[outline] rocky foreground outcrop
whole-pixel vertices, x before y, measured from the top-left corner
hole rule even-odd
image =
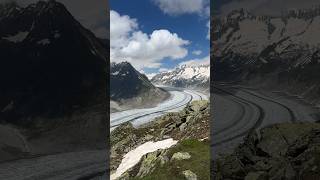
[[[208,101],[195,101],[186,106],[182,111],[175,113],[169,113],[163,116],[157,118],[152,122],[139,128],[134,128],[131,123],[127,123],[123,124],[111,132],[111,162],[110,169],[112,174],[120,164],[123,156],[130,151],[142,144],[149,141],[158,141],[169,138],[172,138],[179,141],[177,145],[165,150],[160,150],[147,154],[141,159],[139,163],[122,175],[120,179],[139,178],[154,179],[154,177],[165,179],[171,178],[182,179],[208,179],[209,177],[210,162],[209,129],[209,112],[210,110]]]
[[[247,136],[243,144],[237,147],[233,153],[229,155],[224,155],[213,162],[213,179],[220,180],[236,180],[240,179],[251,180],[260,180],[269,179],[276,180],[280,179],[293,180],[300,179],[298,180],[320,179],[320,124],[316,123],[298,123],[296,124],[279,124],[264,128],[258,133],[253,133]]]
[[[144,156],[137,165],[130,169],[119,178],[120,180],[129,179],[166,179],[189,180],[194,180],[201,179],[206,180],[210,179],[210,149],[209,142],[204,141],[200,141],[196,139],[186,139],[181,141],[175,146],[171,148],[164,150],[159,150],[155,152],[150,153]]]

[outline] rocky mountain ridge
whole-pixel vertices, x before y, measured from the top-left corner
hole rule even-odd
[[[317,93],[320,87],[320,83],[317,77],[317,72],[320,68],[319,61],[320,38],[318,37],[320,17],[320,8],[316,7],[312,9],[300,10],[291,10],[279,17],[265,16],[256,16],[243,9],[233,11],[225,17],[216,17],[212,19],[213,28],[211,32],[212,42],[212,58],[215,59],[214,64],[215,70],[214,77],[216,81],[236,81],[268,88],[277,88],[291,92],[302,96],[316,104],[318,103]]]
[[[128,62],[115,63],[113,62],[110,67],[110,81],[111,85],[110,98],[114,100],[131,98],[137,96],[141,93],[143,93],[149,90],[152,90],[157,88],[150,82],[149,81],[147,77],[139,72]]]
[[[204,88],[204,89],[209,87],[210,73],[210,65],[185,65],[181,66],[176,68],[176,69],[166,72],[162,72],[154,76],[151,80],[152,82],[156,84],[160,84],[169,86],[180,87],[187,88],[185,87],[200,88]]]
[[[113,103],[112,107],[115,111],[120,109],[131,108],[129,107],[135,108],[144,106],[149,107],[154,105],[164,100],[169,97],[169,93],[164,90],[153,85],[149,80],[146,75],[142,74],[138,71],[128,62],[115,63],[113,62],[110,67],[110,98]]]

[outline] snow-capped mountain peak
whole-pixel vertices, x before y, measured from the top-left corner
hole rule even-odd
[[[184,65],[180,68],[179,72],[175,78],[180,78],[187,79],[198,78],[198,79],[202,78],[204,79],[209,78],[210,74],[210,69],[208,65],[203,65],[197,66],[193,65],[193,66]]]
[[[195,87],[199,86],[201,87],[205,87],[209,84],[210,74],[210,66],[208,65],[183,65],[173,70],[165,72],[162,72],[154,76],[151,81],[156,84],[160,84],[165,85],[180,87]]]
[[[213,17],[211,22],[213,29],[211,32],[212,42],[212,54],[215,58],[215,73],[214,77],[215,81],[233,81],[244,82],[247,84],[259,84],[259,87],[277,86],[282,88],[281,90],[287,89],[295,93],[299,93],[311,99],[318,99],[320,87],[319,78],[320,62],[319,58],[320,46],[320,6],[314,6],[313,8],[307,9],[291,9],[277,16],[259,16],[255,15],[245,16],[241,16],[237,15],[237,9],[225,17],[219,16]]]
[[[217,47],[214,52],[216,56],[220,56],[232,52],[239,55],[245,56],[252,55],[256,56],[263,52],[268,46],[274,45],[277,53],[281,53],[290,47],[291,44],[298,44],[304,47],[319,47],[320,38],[317,34],[320,27],[320,8],[317,6],[311,9],[306,9],[298,10],[296,9],[285,12],[279,17],[253,15],[242,9],[240,10],[235,10],[225,17],[219,18],[214,18],[212,23],[214,28],[212,37]]]

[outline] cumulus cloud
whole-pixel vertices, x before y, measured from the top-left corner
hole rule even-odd
[[[117,12],[112,10],[110,13],[110,57],[111,61],[116,62],[120,62],[126,60],[133,64],[137,69],[148,68],[158,68],[161,66],[161,62],[164,58],[168,58],[172,60],[184,58],[188,54],[188,50],[184,47],[189,44],[190,42],[181,38],[175,33],[173,33],[165,29],[155,30],[150,34],[147,34],[139,30],[137,20],[129,17],[130,16],[121,15]]]
[[[97,36],[101,38],[107,38],[109,34],[109,30],[108,26],[109,24],[107,11],[109,10],[107,1],[95,0],[58,0],[56,1],[60,2],[66,6],[66,7],[77,20],[85,27],[91,30]],[[18,3],[18,4],[22,6],[26,6],[32,3],[35,3],[40,0],[0,0],[0,4],[2,2],[7,2],[14,1]]]
[[[208,54],[206,57],[198,59],[194,59],[185,61],[179,64],[179,66],[187,65],[188,66],[192,66],[205,65],[209,65],[210,63],[210,57]]]
[[[176,16],[176,15],[187,14],[192,14],[209,15],[208,10],[209,12],[209,0],[163,0],[153,0],[154,3],[166,14]]]
[[[200,50],[195,50],[191,53],[195,55],[199,55],[203,52]]]
[[[135,19],[133,19],[126,15],[120,16],[120,14],[115,11],[111,10],[110,13],[110,40],[112,40],[112,42],[110,42],[111,47],[116,47],[123,46],[128,43],[130,33],[134,31],[138,28],[137,20]]]
[[[208,0],[159,0],[152,0],[164,13],[173,16],[177,16],[185,14],[195,14],[199,15],[205,19],[208,19],[210,16],[210,1]],[[209,35],[207,35],[206,39],[209,39]],[[208,23],[207,26],[208,28]]]

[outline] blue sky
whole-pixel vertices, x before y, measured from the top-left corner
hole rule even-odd
[[[168,31],[170,35],[176,34],[180,41],[180,45],[175,44],[176,40],[172,40],[172,49],[178,48],[177,51],[172,51],[172,53],[177,53],[179,57],[166,57],[165,53],[157,55],[158,60],[153,60],[151,56],[147,58],[143,57],[140,62],[137,52],[133,53],[125,53],[130,55],[135,53],[132,63],[138,70],[141,70],[147,74],[159,72],[159,70],[171,69],[186,61],[194,60],[191,62],[199,61],[200,64],[206,57],[208,60],[209,51],[208,26],[209,16],[208,12],[209,4],[207,0],[190,0],[191,5],[182,4],[179,2],[189,2],[184,0],[139,0],[135,1],[129,0],[110,0],[110,9],[117,13],[117,18],[111,18],[111,26],[113,26],[112,21],[120,20],[121,17],[128,15],[127,19],[134,20],[137,25],[126,35],[127,39],[131,39],[132,33],[139,31],[150,38],[149,40],[152,41],[151,35],[154,31],[162,29]],[[111,44],[115,44],[116,40],[113,40],[113,30],[111,28]],[[183,53],[179,47],[187,50],[187,53]],[[149,61],[156,62],[149,65]],[[128,59],[123,55],[122,55],[123,59]],[[122,61],[115,58],[114,61]],[[114,32],[119,32],[118,28]],[[179,5],[183,6],[180,9]],[[130,43],[129,40],[125,43]],[[110,61],[113,61],[112,56]],[[119,39],[120,35],[116,37]],[[121,48],[114,48],[118,50]],[[187,42],[181,42],[182,41],[189,41]],[[156,49],[155,52],[159,52]]]

